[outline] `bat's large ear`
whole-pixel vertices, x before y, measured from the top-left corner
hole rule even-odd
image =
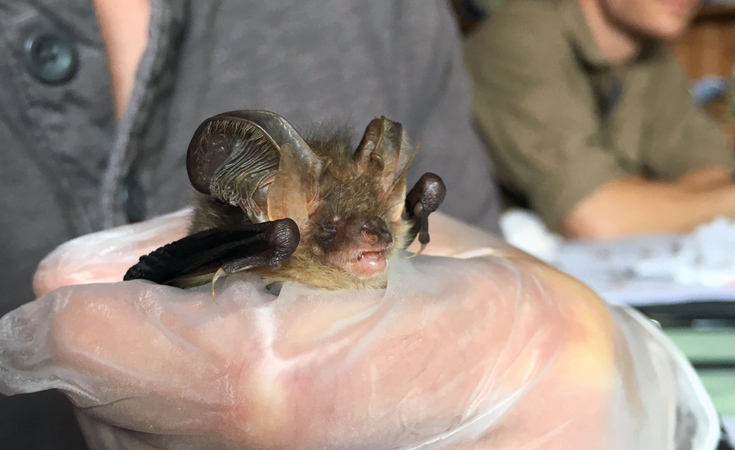
[[[384,117],[374,119],[368,124],[363,137],[354,155],[354,159],[361,171],[374,174],[381,186],[384,198],[388,198],[388,203],[397,205],[392,215],[399,218],[403,212],[403,200],[406,194],[406,172],[417,150],[408,141],[407,135],[400,123],[392,121]]]
[[[190,143],[187,155],[187,171],[192,184],[198,191],[231,205],[241,207],[253,222],[262,222],[291,216],[299,225],[302,218],[293,216],[306,210],[307,194],[312,187],[303,184],[321,171],[321,162],[294,128],[280,115],[266,111],[231,111],[214,116],[204,121],[197,129]],[[274,211],[271,205],[277,203],[278,207]],[[285,191],[287,198],[282,198]]]

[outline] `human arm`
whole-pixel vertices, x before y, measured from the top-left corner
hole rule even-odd
[[[694,170],[675,182],[650,181],[639,177],[621,180],[612,180],[604,184],[580,201],[571,211],[565,219],[564,228],[566,235],[577,238],[603,239],[626,235],[667,232],[680,233],[687,233],[700,224],[709,222],[718,216],[735,217],[735,188],[728,170],[718,167]]]

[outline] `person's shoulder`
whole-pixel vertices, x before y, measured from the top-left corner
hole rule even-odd
[[[464,42],[465,61],[472,71],[474,65],[491,67],[487,70],[501,70],[498,65],[505,64],[537,67],[559,63],[565,58],[573,57],[571,45],[565,30],[565,17],[562,8],[564,1],[576,1],[574,0],[506,0],[491,17],[478,27]]]
[[[429,55],[444,54],[450,51],[455,52],[460,42],[459,32],[447,0],[383,0],[361,1],[350,0],[350,20],[355,20],[355,34],[377,39],[381,44],[375,48],[375,54],[398,59],[401,64],[417,58],[423,60]]]
[[[501,4],[491,17],[478,27],[466,40],[466,48],[475,49],[486,47],[501,49],[506,48],[516,48],[531,52],[534,48],[539,49],[563,42],[564,30],[564,17],[561,6],[563,2],[568,0],[507,0]]]
[[[360,1],[350,0],[352,7],[351,11],[358,14],[365,21],[382,24],[388,27],[398,26],[425,32],[430,32],[437,28],[441,28],[447,23],[452,23],[451,9],[445,0],[384,0]]]
[[[542,18],[548,20],[554,20],[560,16],[559,11],[560,6],[567,0],[506,0],[500,4],[493,14],[493,17],[515,17]]]

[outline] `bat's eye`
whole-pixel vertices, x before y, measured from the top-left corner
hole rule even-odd
[[[328,244],[332,242],[337,234],[337,230],[335,226],[331,225],[322,225],[318,227],[316,236],[317,240],[323,244]]]

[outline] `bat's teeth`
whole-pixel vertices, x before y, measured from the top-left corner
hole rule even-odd
[[[363,259],[364,252],[360,252],[357,257],[357,260],[360,261]]]

